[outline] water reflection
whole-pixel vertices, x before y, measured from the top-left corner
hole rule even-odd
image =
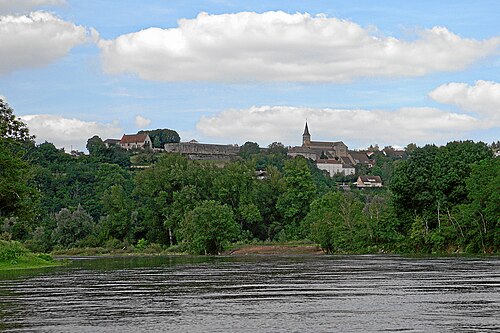
[[[105,258],[90,260],[76,260],[69,266],[0,281],[0,329],[5,331],[76,332],[341,332],[500,332],[500,260],[496,258],[477,259],[465,258],[424,258],[414,259],[395,256],[245,256],[241,257],[181,257]]]

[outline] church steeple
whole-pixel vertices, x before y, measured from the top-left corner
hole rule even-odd
[[[305,127],[303,135],[303,146],[306,146],[310,145],[311,138],[308,127],[307,120],[305,126]]]

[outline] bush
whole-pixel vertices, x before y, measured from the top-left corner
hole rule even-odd
[[[239,226],[235,222],[233,211],[229,206],[213,201],[204,201],[197,207],[190,212],[186,214],[181,230],[182,237],[188,248],[189,252],[196,254],[217,254],[221,253],[226,245],[237,237],[239,230]]]
[[[17,261],[20,257],[24,256],[30,252],[18,242],[14,241],[7,242],[7,241],[0,240],[0,261],[13,262],[17,262]]]

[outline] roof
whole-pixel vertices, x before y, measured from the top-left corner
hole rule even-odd
[[[130,143],[144,142],[146,139],[148,135],[144,133],[140,133],[142,134],[128,135],[124,134],[121,140],[120,141],[121,144]]]
[[[303,135],[306,136],[304,135],[310,136],[309,130],[308,127],[307,120],[305,126],[305,127]]]
[[[104,143],[112,144],[116,144],[120,143],[120,139],[107,139],[103,141],[105,142]]]
[[[385,147],[382,151],[385,156],[397,158],[404,158],[406,155],[406,151],[404,150],[397,150],[391,147]]]
[[[298,146],[296,147],[292,147],[288,149],[288,152],[291,153],[300,153],[298,152],[305,153],[315,153],[315,151],[308,147]]]
[[[362,182],[367,183],[382,183],[382,180],[380,176],[359,176]]]
[[[360,163],[371,164],[372,162],[368,157],[366,153],[364,152],[349,151],[349,153],[356,163]]]
[[[342,161],[334,159],[320,159],[315,162],[318,164],[342,164]]]

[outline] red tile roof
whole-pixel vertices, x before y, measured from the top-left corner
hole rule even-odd
[[[125,133],[120,141],[121,144],[130,143],[136,143],[140,142],[141,143],[145,141],[147,136],[147,134],[141,133],[143,134],[127,135]]]

